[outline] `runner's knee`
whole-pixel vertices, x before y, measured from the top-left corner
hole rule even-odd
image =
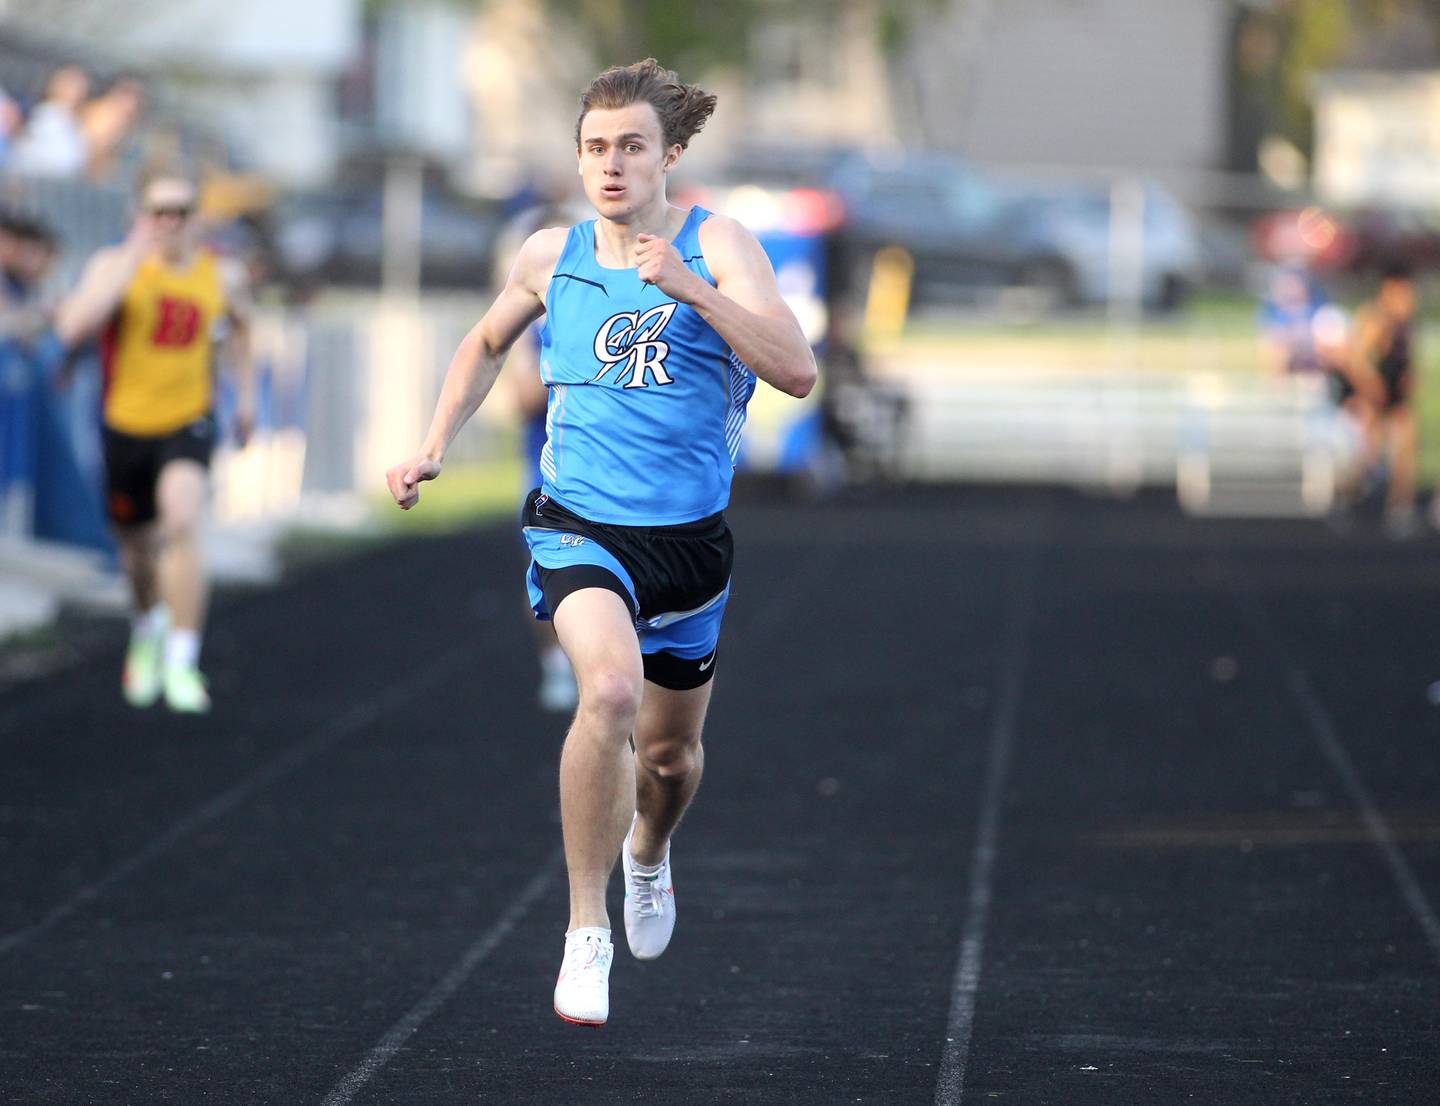
[[[687,776],[694,770],[698,761],[700,744],[698,736],[676,738],[665,738],[644,742],[637,749],[637,755],[642,767],[653,774],[667,778]]]
[[[628,733],[638,713],[643,692],[643,683],[638,673],[632,674],[613,667],[606,667],[595,671],[582,674],[579,683],[581,711],[598,715],[611,723],[624,726]]]
[[[173,513],[164,512],[160,515],[156,529],[158,538],[161,543],[167,545],[179,544],[198,540],[198,520],[192,512],[178,511]]]

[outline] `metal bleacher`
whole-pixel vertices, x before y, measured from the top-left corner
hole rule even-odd
[[[916,480],[1064,484],[1128,493],[1143,487],[1174,487],[1183,508],[1200,515],[1321,515],[1331,506],[1338,472],[1343,468],[1348,442],[1318,379],[1280,379],[1214,373],[1029,371],[963,371],[911,388],[909,430],[902,448],[902,470]]]

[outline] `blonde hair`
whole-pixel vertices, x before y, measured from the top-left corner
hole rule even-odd
[[[160,162],[148,165],[142,170],[136,182],[136,199],[142,203],[151,186],[162,181],[178,181],[189,185],[198,202],[201,190],[200,175],[184,164],[168,162]]]

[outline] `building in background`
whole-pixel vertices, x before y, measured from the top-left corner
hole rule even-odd
[[[1325,202],[1344,207],[1389,205],[1409,209],[1433,209],[1440,194],[1440,36],[1434,19],[1415,9],[1359,38],[1340,64],[1314,81],[1315,142],[1314,175],[1316,191]]]
[[[990,161],[1116,167],[1145,171],[1214,168],[1224,160],[1233,0],[1189,0],[1184,4],[1134,0],[952,0],[946,3],[841,0],[826,4],[782,6],[747,23],[745,65],[684,74],[721,94],[722,108],[690,163],[701,172],[744,142],[921,147]],[[456,181],[484,195],[509,195],[538,180],[553,187],[574,172],[567,141],[579,88],[603,64],[636,58],[596,59],[580,24],[540,0],[436,0],[375,4],[354,0],[256,0],[240,6],[216,0],[154,0],[100,4],[71,0],[0,0],[0,25],[77,43],[101,44],[108,57],[160,85],[186,113],[216,126],[241,160],[285,186],[320,188],[353,153],[402,148],[448,170]],[[895,9],[906,12],[902,33],[886,20]]]
[[[1232,0],[1186,0],[1182,3],[1147,0],[959,0],[941,7],[940,14],[913,39],[904,71],[914,75],[908,115],[897,118],[897,129],[913,143],[990,162],[1112,167],[1150,172],[1217,168],[1222,161],[1226,134],[1227,86]]]
[[[1440,68],[1407,72],[1349,70],[1328,74],[1317,82],[1314,176],[1317,193],[1325,202],[1343,207],[1379,204],[1418,208],[1433,206],[1440,195]]]
[[[1227,0],[1156,4],[1151,0],[971,0],[911,4],[904,36],[887,41],[885,9],[877,0],[846,0],[833,4],[787,7],[764,19],[751,33],[747,72],[685,73],[721,95],[721,107],[690,162],[700,171],[744,143],[919,147],[1000,162],[1115,167],[1144,171],[1216,168],[1223,161],[1227,121],[1227,82],[1233,5]],[[483,140],[476,153],[475,178],[487,192],[536,172],[550,179],[574,172],[569,146],[546,138],[570,133],[578,90],[598,66],[570,26],[546,18],[546,5],[524,0],[487,0],[475,24],[466,65],[471,102]]]

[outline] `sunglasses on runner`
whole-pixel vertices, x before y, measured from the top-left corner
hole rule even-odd
[[[156,217],[172,216],[182,220],[188,219],[193,214],[194,208],[190,205],[161,205],[147,208],[147,214]]]

